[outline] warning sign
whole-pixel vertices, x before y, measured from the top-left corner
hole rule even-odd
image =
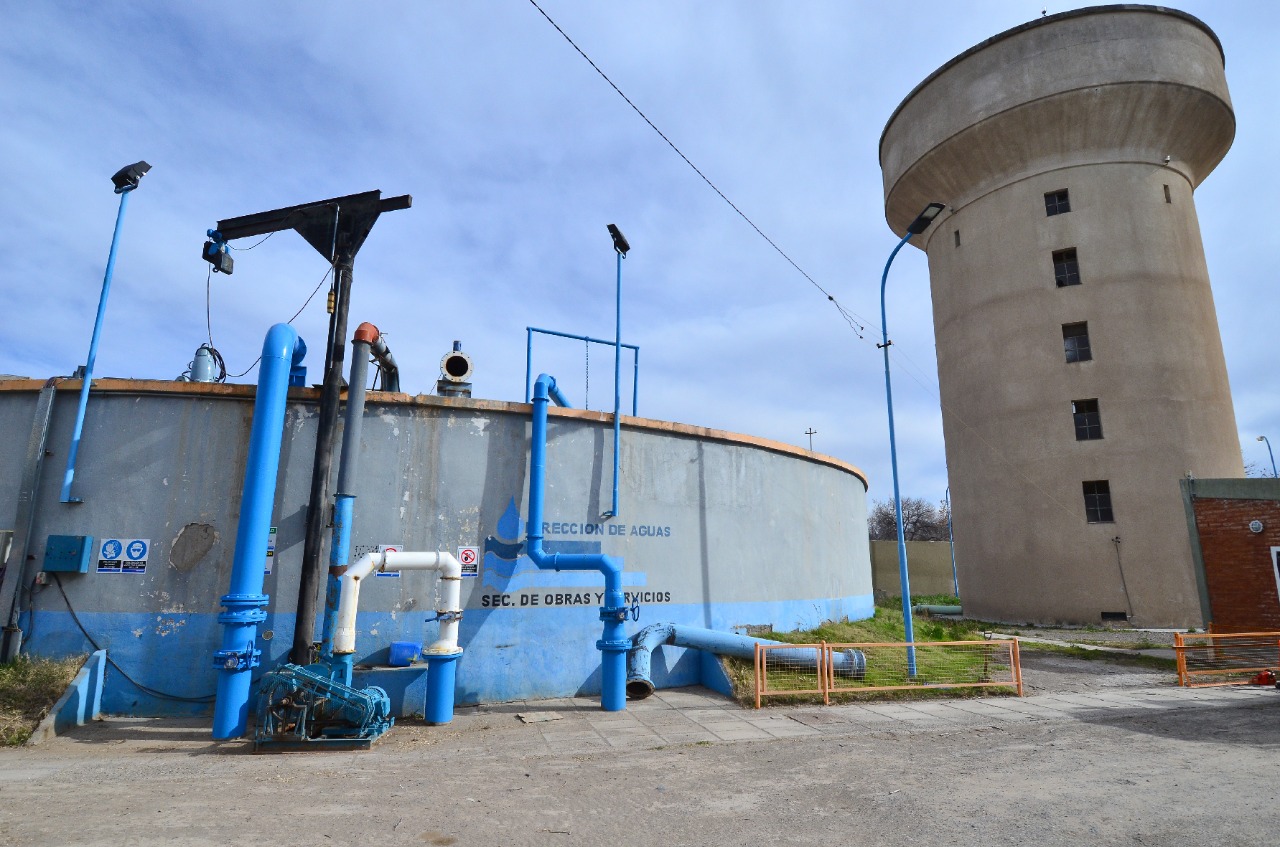
[[[277,533],[277,528],[273,526],[269,528],[265,565],[265,574],[271,575],[275,556]]]
[[[461,565],[461,577],[478,577],[479,548],[475,547],[458,547],[458,560]]]
[[[100,543],[97,567],[97,573],[118,573],[141,574],[145,573],[150,547],[150,539],[129,539],[107,538]]]
[[[378,545],[376,551],[377,553],[392,552],[400,552],[400,545]],[[399,578],[402,574],[398,571],[380,571],[376,572],[376,577],[395,578]]]

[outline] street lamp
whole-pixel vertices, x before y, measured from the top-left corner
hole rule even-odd
[[[118,212],[88,354],[83,373],[82,384],[60,499],[62,503],[80,503],[82,498],[72,498],[71,493],[76,463],[103,320],[107,303],[127,201],[130,193],[137,188],[141,179],[152,167],[146,162],[140,161],[121,169],[111,177],[115,193],[120,195]]]
[[[890,255],[884,269],[881,287],[882,343],[876,346],[883,349],[889,429],[899,563],[905,636],[908,647],[908,673],[913,679],[916,675],[916,660],[907,557],[905,543],[896,449],[889,357],[890,342],[887,335],[887,318],[885,304],[885,291],[889,269],[897,254],[913,235],[923,233],[934,220],[945,208],[944,204],[935,202],[929,204],[908,227],[907,231]]]
[[[618,477],[620,449],[620,380],[621,336],[621,277],[622,261],[631,248],[626,238],[616,225],[608,224],[607,229],[611,237],[616,255],[616,304],[614,389],[614,409],[613,422],[614,426],[613,443],[614,471],[611,509],[606,513],[606,517],[617,517],[619,513],[619,481]]]
[[[1256,440],[1261,442],[1265,442],[1267,446],[1273,469],[1273,477],[1280,478],[1280,473],[1277,473],[1276,461],[1269,441],[1265,435],[1258,436]]]

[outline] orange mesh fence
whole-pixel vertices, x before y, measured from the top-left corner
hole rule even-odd
[[[762,697],[785,695],[818,694],[822,696],[824,703],[829,703],[828,691],[829,683],[827,664],[830,658],[830,652],[825,642],[817,644],[792,645],[788,644],[771,645],[755,644],[755,680],[756,708],[760,708]]]
[[[1175,648],[1179,684],[1186,687],[1200,687],[1249,684],[1264,671],[1280,672],[1280,632],[1257,632],[1228,634],[1189,634],[1175,633]]]
[[[1016,640],[985,640],[981,641],[895,643],[859,643],[807,645],[756,645],[755,672],[757,709],[763,697],[790,694],[820,694],[827,703],[831,694],[903,690],[985,687],[1014,688],[1021,697],[1023,693],[1018,644]]]

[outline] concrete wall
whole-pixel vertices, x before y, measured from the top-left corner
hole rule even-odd
[[[942,594],[953,595],[955,583],[952,570],[951,547],[949,542],[906,541],[910,585],[913,596]],[[901,588],[897,542],[871,540],[870,545],[873,589],[876,597],[901,597]]]
[[[1197,479],[1183,481],[1182,488],[1192,543],[1201,575],[1205,618],[1213,632],[1243,632],[1280,631],[1280,481],[1273,479]]]
[[[986,619],[1097,623],[1104,612],[1124,612],[1143,626],[1200,625],[1200,608],[1178,486],[1183,475],[1229,477],[1243,474],[1225,365],[1192,192],[1225,154],[1235,133],[1220,47],[1210,31],[1189,15],[1151,7],[1114,6],[1050,16],[996,37],[944,66],[905,100],[884,132],[882,151],[888,220],[899,233],[929,200],[950,206],[918,243],[929,255],[943,417],[953,504],[956,553],[966,610]],[[1082,482],[1108,480],[1115,522],[1087,523]],[[1104,438],[1078,442],[1072,418],[1073,400],[1098,400]],[[1087,321],[1093,360],[1068,364],[1064,356],[1062,326]],[[1082,285],[1055,285],[1052,252],[1076,248]],[[1071,212],[1048,217],[1043,195],[1067,189]]]
[[[624,587],[641,611],[631,630],[663,619],[722,630],[764,624],[786,630],[844,616],[863,618],[872,612],[864,478],[858,470],[836,460],[762,439],[643,419],[624,418],[622,438],[621,515],[604,521],[612,489],[612,428],[609,415],[553,409],[548,433],[547,547],[624,557]],[[180,697],[201,698],[215,688],[212,655],[222,632],[215,621],[229,580],[253,399],[253,387],[99,381],[89,403],[74,491],[84,504],[62,505],[58,497],[79,383],[68,380],[59,391],[37,505],[30,565],[38,570],[50,533],[151,540],[150,555],[143,574],[96,573],[61,576],[67,597],[94,639],[140,684]],[[479,576],[464,581],[458,701],[467,703],[599,692],[600,574],[539,571],[522,555],[527,492],[529,406],[491,401],[371,394],[366,414],[352,543],[357,551],[384,543],[412,550],[482,548]],[[292,639],[316,422],[316,390],[295,388],[290,394],[275,509],[276,549],[264,591],[272,597],[260,642],[266,668],[285,661]],[[434,639],[436,626],[422,621],[438,606],[434,581],[422,572],[370,579],[361,592],[357,662],[384,661],[390,641]],[[0,383],[0,430],[23,436],[0,442],[0,516],[16,512],[22,456],[39,383]],[[29,647],[39,655],[71,654],[88,649],[56,586],[36,592]],[[202,711],[208,703],[160,700],[134,687],[110,669],[103,703],[107,712]],[[699,678],[696,655],[665,648],[655,662],[656,683],[688,685]]]

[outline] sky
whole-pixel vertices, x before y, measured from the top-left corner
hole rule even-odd
[[[763,232],[866,327],[857,333],[817,288],[783,258],[652,130],[527,0],[405,2],[5,3],[6,32],[0,39],[0,258],[0,372],[41,378],[71,373],[86,357],[118,204],[108,177],[139,158],[154,166],[129,201],[94,375],[172,380],[210,337],[234,375],[251,367],[269,325],[290,319],[322,281],[328,266],[296,233],[284,232],[235,255],[235,274],[212,276],[199,255],[206,231],[220,219],[370,190],[413,195],[413,207],[381,216],[356,261],[349,326],[370,320],[384,332],[409,393],[433,393],[441,358],[457,339],[474,362],[474,397],[523,401],[527,326],[613,338],[616,258],[605,225],[618,224],[633,247],[622,266],[623,341],[640,345],[639,415],[765,437],[812,448],[863,468],[874,500],[892,497],[879,320],[879,278],[896,238],[885,223],[877,143],[888,117],[916,84],[955,55],[1005,29],[1077,6],[1006,0],[917,4],[821,0],[593,3],[539,0],[539,4],[626,95]],[[1176,7],[1204,20],[1222,40],[1238,128],[1232,151],[1195,194],[1245,459],[1270,470],[1260,433],[1280,440],[1275,318],[1276,227],[1267,221],[1267,201],[1280,195],[1274,140],[1280,134],[1274,65],[1280,6],[1270,0],[1187,0]],[[897,439],[903,495],[940,500],[947,486],[927,269],[924,253],[908,247],[896,259],[888,286]],[[552,373],[576,406],[611,410],[613,355],[608,347],[538,335],[533,370]],[[327,321],[323,288],[293,322],[309,344],[310,382],[320,381]],[[632,392],[627,359],[621,393]]]

